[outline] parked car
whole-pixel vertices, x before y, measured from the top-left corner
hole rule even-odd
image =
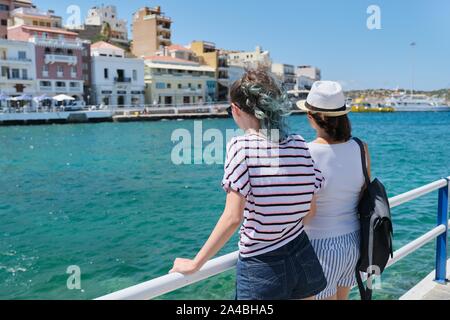
[[[83,110],[86,106],[85,102],[77,100],[78,101],[70,101],[67,105],[62,107],[64,111],[79,111]]]

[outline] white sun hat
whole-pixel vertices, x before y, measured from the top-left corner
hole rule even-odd
[[[306,101],[301,101],[297,102],[297,107],[302,110],[315,113],[321,113],[329,117],[336,117],[348,114],[351,110],[351,106],[347,106],[345,96],[342,87],[339,83],[331,81],[318,81],[314,83]]]

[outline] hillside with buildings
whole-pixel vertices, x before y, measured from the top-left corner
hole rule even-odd
[[[367,89],[365,90],[351,90],[346,92],[348,97],[353,99],[357,99],[363,97],[373,99],[383,99],[400,93],[411,94],[411,89],[398,89],[394,90],[384,89]],[[439,90],[427,91],[415,90],[413,95],[424,95],[431,98],[442,99],[446,101],[447,103],[450,102],[450,89],[441,89]]]
[[[55,96],[63,94],[76,101],[83,101],[88,104],[118,107],[175,106],[219,102],[228,100],[230,85],[242,76],[246,69],[262,65],[271,70],[286,90],[295,91],[308,90],[314,81],[321,79],[321,72],[317,67],[281,63],[272,61],[269,51],[257,46],[253,51],[219,48],[212,41],[194,40],[185,45],[172,43],[172,19],[162,11],[160,6],[138,8],[131,18],[131,37],[128,33],[128,20],[122,17],[115,6],[109,5],[96,6],[89,9],[82,25],[63,26],[63,19],[52,10],[35,7],[29,0],[0,0],[0,60],[1,66],[0,89],[1,97],[9,106],[18,107],[25,105],[36,107]]]

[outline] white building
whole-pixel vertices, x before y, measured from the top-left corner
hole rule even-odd
[[[228,66],[228,72],[229,82],[230,88],[233,84],[233,83],[241,79],[245,73],[245,68],[241,66]]]
[[[123,19],[119,19],[117,13],[116,7],[112,5],[107,5],[109,6],[94,7],[89,10],[85,22],[85,26],[102,26],[105,22],[110,26],[111,32],[111,40],[116,42],[123,43],[128,43],[128,34],[127,21]]]
[[[257,46],[254,52],[228,52],[228,66],[237,66],[247,68],[255,68],[261,65],[270,68],[272,64],[269,51],[264,51],[261,47]]]
[[[145,86],[144,77],[144,62],[142,59],[126,58],[124,50],[120,48],[101,41],[91,45],[92,81],[92,86],[94,101],[95,104],[103,104],[111,106],[124,107],[131,107],[142,106],[144,103]]]
[[[296,85],[296,80],[297,80],[295,67],[292,65],[277,63],[273,63],[271,68],[272,72],[276,77],[282,84],[284,89],[289,91],[294,89]]]
[[[34,95],[36,92],[36,76],[35,53],[35,48],[34,44],[29,42],[0,39],[0,65],[1,69],[0,80],[0,93],[13,97],[25,94],[30,95]]]
[[[318,68],[311,66],[298,66],[295,73],[296,73],[296,89],[300,90],[305,89],[309,90],[312,86],[314,82],[322,80],[321,79],[321,70]]]

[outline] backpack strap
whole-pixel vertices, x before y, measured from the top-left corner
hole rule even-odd
[[[367,164],[366,150],[364,144],[359,138],[353,137],[353,140],[359,145],[361,153],[361,157],[363,172],[366,182],[366,187],[370,185],[370,178],[368,173]]]

